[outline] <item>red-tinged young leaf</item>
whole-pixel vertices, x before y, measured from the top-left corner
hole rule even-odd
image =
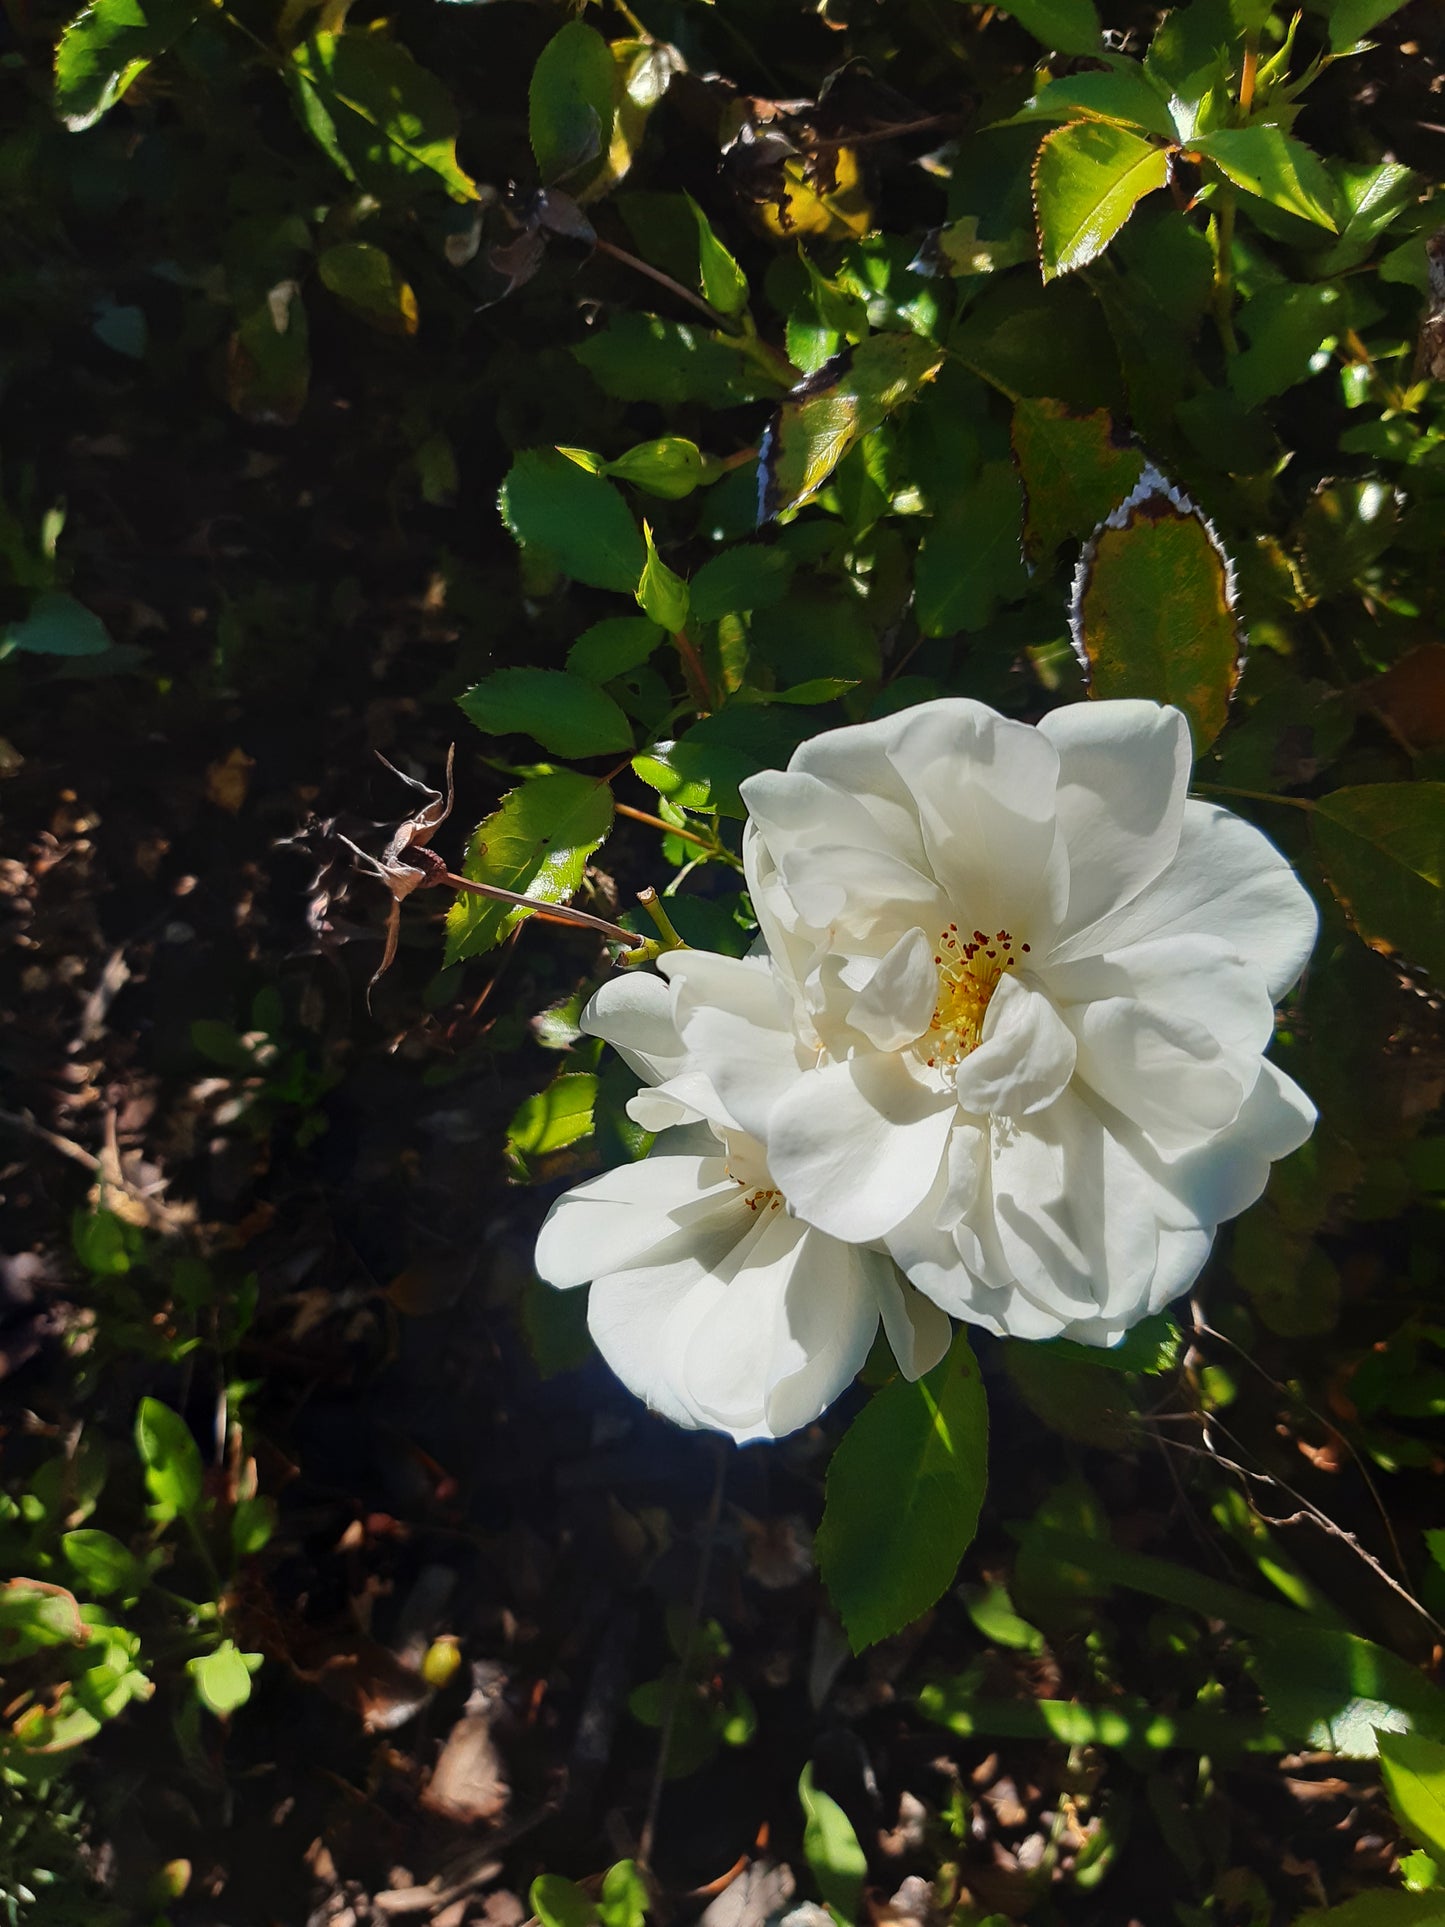
[[[934,1604],[951,1580],[974,1535],[987,1480],[988,1410],[977,1364],[963,1331],[957,1333],[946,1359],[915,1384],[897,1377],[878,1391],[843,1436],[828,1469],[825,1509],[815,1545],[821,1573],[856,1652],[904,1628]]]
[[[588,860],[610,831],[613,820],[613,797],[607,783],[563,770],[529,779],[508,794],[497,811],[480,825],[469,844],[462,872],[467,878],[525,894],[542,904],[567,902],[580,884]],[[447,915],[446,965],[491,949],[531,913],[520,907],[469,895],[459,897]]]
[[[1192,138],[1191,147],[1211,160],[1230,181],[1286,212],[1334,232],[1338,230],[1335,216],[1336,190],[1323,165],[1309,148],[1274,126],[1259,124],[1242,128],[1225,128]]]
[[[1015,405],[1010,436],[1024,492],[1023,546],[1032,565],[1048,567],[1062,541],[1087,537],[1138,483],[1145,460],[1105,410],[1086,411],[1049,398],[1024,398]]]
[[[1076,121],[1050,131],[1041,142],[1033,168],[1033,195],[1044,281],[1079,268],[1096,258],[1123,226],[1141,198],[1166,184],[1169,158],[1163,148],[1126,129],[1103,121]]]
[[[1445,985],[1445,782],[1412,782],[1364,785],[1340,790],[1319,799],[1310,819],[1326,878],[1356,930],[1371,948],[1425,968],[1438,985]]]
[[[1084,549],[1075,576],[1070,621],[1075,648],[1094,698],[1142,697],[1177,705],[1189,719],[1196,755],[1209,746],[1222,729],[1241,670],[1245,638],[1236,613],[1232,565],[1211,524],[1192,502],[1149,466],[1135,491],[1107,518]]]

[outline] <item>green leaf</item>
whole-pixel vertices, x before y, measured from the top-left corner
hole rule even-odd
[[[0,642],[0,656],[14,651],[54,656],[73,657],[97,655],[112,647],[112,640],[102,621],[71,595],[60,591],[44,591],[35,596],[25,617],[8,625]]]
[[[735,317],[747,307],[749,292],[747,279],[734,257],[716,235],[706,215],[690,195],[684,195],[697,223],[699,246],[699,272],[701,291],[711,307],[727,318]]]
[[[551,450],[527,450],[518,455],[502,485],[498,503],[505,523],[516,539],[538,550],[566,574],[578,581],[630,594],[636,591],[647,557],[645,543],[621,494],[610,482],[583,469],[563,455]]]
[[[1212,743],[1223,726],[1240,673],[1243,637],[1234,609],[1233,570],[1212,526],[1197,508],[1148,467],[1138,488],[1101,526],[1084,549],[1075,578],[1070,621],[1076,651],[1094,697],[1142,697],[1179,706],[1189,718],[1196,756]]]
[[[772,517],[807,501],[820,490],[855,443],[895,412],[939,372],[944,357],[937,345],[917,336],[887,333],[870,336],[840,361],[831,377],[816,376],[800,386],[782,405],[766,432],[759,456],[761,518]]]
[[[1056,52],[1081,56],[1098,53],[1102,44],[1101,24],[1093,0],[1011,0],[1001,10],[1015,17],[1023,27],[1046,47]]]
[[[1245,407],[1254,407],[1309,377],[1313,359],[1331,345],[1347,324],[1344,294],[1340,288],[1331,284],[1303,285],[1276,282],[1261,289],[1239,310],[1238,323],[1249,344],[1245,351],[1229,359],[1229,379],[1232,387]]]
[[[598,1910],[582,1889],[563,1876],[543,1873],[533,1881],[529,1894],[529,1906],[544,1927],[594,1927],[598,1919]]]
[[[689,584],[691,615],[700,622],[720,621],[724,616],[772,607],[786,595],[794,569],[793,557],[784,549],[750,542],[727,549],[703,564]]]
[[[1386,1731],[1377,1734],[1381,1775],[1393,1812],[1407,1832],[1437,1857],[1445,1857],[1445,1745],[1418,1735]]]
[[[1415,203],[1421,191],[1421,178],[1410,169],[1392,161],[1375,165],[1336,164],[1333,172],[1347,213],[1338,240],[1314,263],[1314,273],[1336,276],[1366,260],[1376,240],[1383,235],[1398,215]]]
[[[252,1495],[238,1500],[232,1515],[231,1528],[232,1551],[238,1561],[253,1556],[264,1548],[274,1534],[277,1516],[275,1501],[266,1495]]]
[[[179,1516],[196,1512],[203,1494],[203,1469],[196,1441],[183,1419],[160,1401],[148,1397],[141,1400],[135,1426],[135,1439],[152,1502],[151,1515],[160,1524]]]
[[[1424,1537],[1428,1551],[1437,1566],[1445,1571],[1445,1528],[1432,1528],[1425,1531]]]
[[[1145,460],[1105,410],[1085,411],[1048,398],[1024,398],[1015,405],[1011,432],[1013,449],[1024,490],[1023,542],[1028,557],[1035,566],[1050,567],[1060,544],[1067,539],[1087,537],[1131,492],[1141,475]]]
[[[1033,194],[1044,281],[1082,267],[1101,254],[1144,196],[1166,184],[1168,169],[1166,150],[1123,128],[1100,121],[1075,121],[1047,133],[1040,144],[1033,168]]]
[[[1273,1719],[1301,1744],[1358,1759],[1375,1758],[1382,1732],[1414,1733],[1445,1742],[1445,1696],[1399,1655],[1354,1634],[1303,1625],[1280,1636],[1253,1636],[1253,1670]]]
[[[242,1653],[229,1638],[210,1653],[192,1659],[186,1664],[202,1703],[218,1717],[228,1717],[248,1701],[251,1691],[251,1676],[259,1668],[262,1658],[260,1654]]]
[[[1165,100],[1147,78],[1145,70],[1134,63],[1112,69],[1080,72],[1063,79],[1048,80],[1013,119],[1016,123],[1039,119],[1058,121],[1101,120],[1144,130],[1172,141],[1180,138]]]
[[[868,1862],[846,1813],[830,1796],[815,1787],[811,1761],[804,1768],[797,1788],[805,1816],[803,1851],[826,1906],[843,1927],[852,1927],[861,1906]]]
[[[752,343],[635,311],[614,314],[609,325],[569,351],[609,396],[629,402],[653,402],[666,408],[694,401],[714,410],[774,397],[787,385],[783,376],[761,365]]]
[[[592,1135],[597,1084],[594,1072],[563,1072],[543,1090],[525,1099],[514,1115],[507,1129],[507,1150],[513,1164],[524,1176],[529,1173],[528,1159],[546,1157]]]
[[[553,754],[571,759],[633,749],[631,729],[623,712],[607,693],[579,677],[560,670],[519,667],[496,671],[456,699],[468,718],[487,735],[528,734]]]
[[[1333,54],[1346,53],[1379,25],[1402,9],[1407,0],[1328,0],[1327,9],[1330,47]]]
[[[1056,1355],[1130,1374],[1160,1375],[1175,1370],[1184,1349],[1183,1335],[1169,1312],[1160,1312],[1145,1319],[1135,1326],[1114,1346],[1105,1348],[1085,1345],[1063,1338],[1045,1341],[1037,1348]]]
[[[364,242],[346,242],[322,250],[316,263],[322,283],[351,310],[384,332],[407,336],[415,334],[420,323],[415,293],[385,250]]]
[[[1232,183],[1258,195],[1275,207],[1335,232],[1335,188],[1321,162],[1308,147],[1273,125],[1257,124],[1242,128],[1224,128],[1192,138],[1191,146],[1211,160]]]
[[[624,1859],[611,1866],[604,1876],[597,1910],[603,1927],[642,1927],[651,1904],[647,1881],[634,1859]]]
[[[471,880],[490,883],[546,903],[565,903],[580,884],[588,860],[613,826],[613,797],[607,784],[565,770],[530,778],[508,794],[497,811],[479,826],[468,846],[463,872]],[[465,894],[448,911],[445,965],[490,949],[531,913],[522,908]]]
[[[201,0],[94,0],[64,28],[55,51],[54,109],[72,133],[92,126],[119,100],[145,67],[169,49],[200,18]]]
[[[457,113],[451,94],[439,78],[418,64],[405,47],[374,32],[359,30],[340,33],[319,32],[293,49],[289,71],[304,125],[331,159],[364,188],[381,195],[440,185],[457,202],[478,200],[480,190],[459,164],[456,155]]]
[[[689,610],[689,594],[687,582],[663,562],[655,546],[651,526],[644,522],[643,529],[646,553],[645,565],[636,589],[636,598],[646,617],[671,634],[681,631],[687,622]]]
[[[950,1582],[975,1532],[987,1475],[987,1409],[980,1375],[969,1344],[960,1330],[945,1360],[916,1384],[898,1377],[876,1393],[843,1437],[828,1468],[825,1510],[816,1540],[819,1569],[856,1652],[900,1630],[930,1608]]]
[[[84,1528],[65,1533],[60,1540],[62,1554],[82,1585],[98,1598],[121,1592],[131,1597],[144,1589],[148,1576],[145,1565],[119,1540],[103,1530]]]
[[[644,616],[606,618],[585,630],[568,652],[566,667],[571,674],[601,684],[637,668],[647,661],[663,639],[664,631]]]
[[[611,144],[620,88],[618,71],[607,42],[594,29],[575,19],[563,26],[544,47],[533,70],[529,88],[529,136],[543,185],[566,181],[574,190],[602,166]]]
[[[916,607],[919,626],[927,636],[940,636],[985,627],[1001,602],[1016,599],[1027,590],[1027,577],[1020,549],[1022,510],[1018,478],[1009,462],[989,463],[959,496],[946,503],[930,524],[919,553],[916,571]]]
[[[668,436],[638,445],[602,467],[605,474],[628,483],[662,499],[680,499],[693,492],[704,478],[704,460],[696,444],[684,437]]]
[[[1368,784],[1336,791],[1318,800],[1311,819],[1316,846],[1330,886],[1365,943],[1385,955],[1399,954],[1428,971],[1438,984],[1445,985],[1445,782]]]

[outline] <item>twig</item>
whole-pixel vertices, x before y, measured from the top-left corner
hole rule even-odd
[[[537,899],[493,885],[476,882],[446,870],[438,874],[437,882],[455,889],[525,908],[543,920],[596,930],[628,948],[645,947],[647,939],[605,919],[566,906],[540,903]]]
[[[738,331],[729,320],[704,299],[663,271],[646,262],[639,257],[599,236],[594,243],[596,250],[645,275],[703,314],[714,328],[726,334],[734,334]]]
[[[714,846],[696,832],[670,824],[661,817],[622,803],[616,803],[614,807],[617,814],[690,842],[712,853]]]
[[[658,1753],[636,1857],[640,1869],[650,1871],[659,1811],[677,1713],[682,1693],[688,1689],[690,1663],[704,1602],[707,1579],[721,1510],[727,1467],[726,1447],[720,1439],[715,1442],[715,1475],[709,1507],[704,1521],[697,1576],[690,1607],[687,1629],[678,1663],[675,1688],[669,1698],[660,1733]]]
[[[8,1126],[45,1144],[57,1152],[93,1172],[98,1172],[102,1166],[100,1158],[69,1138],[64,1137],[41,1125],[27,1114],[0,1110],[0,1125]]]

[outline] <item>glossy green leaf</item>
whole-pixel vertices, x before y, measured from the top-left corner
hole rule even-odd
[[[1445,1744],[1413,1734],[1384,1731],[1377,1735],[1379,1764],[1384,1787],[1396,1817],[1408,1833],[1435,1856],[1445,1858]]]
[[[1055,52],[1077,55],[1098,53],[1102,43],[1100,20],[1093,0],[1009,0],[1009,4],[1001,9],[1011,15],[1046,47]]]
[[[1033,169],[1033,193],[1044,281],[1082,267],[1101,254],[1144,196],[1166,184],[1169,162],[1164,149],[1119,126],[1100,121],[1074,121],[1043,136]]]
[[[1087,537],[1129,494],[1141,476],[1144,458],[1107,411],[1084,411],[1047,398],[1022,399],[1015,405],[1011,431],[1013,448],[1024,491],[1023,542],[1028,557],[1035,566],[1050,566],[1062,541]]]
[[[384,332],[407,336],[415,334],[420,321],[415,293],[390,256],[382,249],[366,242],[348,242],[324,249],[317,258],[317,270],[324,285],[351,310]]]
[[[935,344],[914,335],[886,333],[867,337],[851,354],[801,385],[784,402],[767,431],[759,456],[761,516],[770,517],[806,502],[823,487],[851,447],[912,398],[942,367],[943,353]]]
[[[605,618],[585,630],[568,652],[566,666],[570,673],[593,683],[604,683],[639,667],[648,660],[664,637],[664,631],[644,616]]]
[[[916,571],[916,607],[919,624],[925,635],[938,636],[982,628],[993,616],[999,604],[1022,595],[1028,586],[1021,548],[1022,506],[1018,476],[1009,462],[989,463],[959,496],[946,503],[930,524],[920,549]]]
[[[1133,64],[1107,69],[1086,71],[1046,82],[1013,120],[1073,121],[1077,119],[1105,121],[1155,134],[1167,140],[1177,140],[1179,135],[1165,99],[1149,80],[1143,68]]]
[[[731,320],[747,307],[749,292],[747,279],[733,255],[718,238],[705,213],[688,194],[686,200],[696,220],[699,246],[699,275],[702,294],[712,308]]]
[[[618,488],[598,475],[591,474],[555,450],[526,450],[517,456],[500,490],[499,505],[504,521],[516,539],[536,549],[574,580],[627,593],[635,592],[648,556],[643,538]]]
[[[8,625],[0,636],[0,657],[13,652],[66,657],[94,656],[112,648],[112,638],[99,618],[68,592],[46,590],[34,597],[26,616]]]
[[[525,1099],[514,1115],[507,1129],[507,1149],[514,1164],[525,1174],[530,1158],[543,1158],[591,1135],[597,1087],[596,1075],[589,1072],[563,1072],[543,1090]]]
[[[1241,128],[1223,128],[1193,137],[1191,145],[1210,159],[1230,181],[1286,212],[1336,232],[1335,189],[1322,163],[1308,147],[1273,125],[1257,124]]]
[[[1372,948],[1425,968],[1438,985],[1445,985],[1445,782],[1374,783],[1339,790],[1320,798],[1310,818],[1316,845],[1328,882],[1358,932]]]
[[[1139,697],[1176,704],[1188,717],[1197,755],[1220,734],[1239,677],[1244,639],[1235,610],[1232,567],[1211,525],[1196,507],[1149,469],[1135,492],[1102,525],[1084,549],[1076,575],[1070,619],[1076,652],[1096,698]]]
[[[620,89],[617,67],[605,39],[591,27],[575,19],[562,26],[543,49],[532,72],[528,97],[530,142],[543,184],[564,182],[574,190],[601,167],[611,145]]]
[[[364,187],[383,196],[438,185],[455,201],[476,201],[480,190],[459,164],[456,153],[457,113],[451,94],[439,78],[418,64],[403,45],[376,32],[317,33],[291,51],[290,71],[304,125],[331,158]]]
[[[687,582],[663,561],[656,548],[650,525],[644,523],[644,535],[646,556],[642,573],[636,589],[637,600],[645,616],[669,633],[675,634],[684,628],[689,615],[689,594]]]
[[[168,49],[196,22],[203,10],[201,0],[93,0],[63,29],[55,51],[54,102],[56,113],[73,133],[92,126],[118,101],[141,72]]]
[[[805,1817],[803,1851],[820,1893],[831,1914],[844,1927],[851,1927],[858,1918],[867,1871],[867,1858],[843,1809],[831,1797],[814,1786],[812,1762],[803,1768],[798,1790]]]
[[[535,898],[540,903],[566,903],[582,880],[587,861],[613,827],[613,798],[607,784],[569,771],[530,777],[505,797],[499,809],[479,826],[469,843],[462,871],[469,879],[488,883]],[[447,915],[446,964],[489,950],[530,914],[526,909],[469,895],[460,896]]]
[[[231,1640],[224,1640],[214,1651],[190,1660],[187,1667],[202,1703],[218,1717],[227,1717],[246,1703],[251,1693],[251,1677],[261,1664],[261,1655],[241,1652]]]
[[[600,688],[578,676],[559,670],[520,667],[498,670],[458,698],[459,706],[476,726],[490,736],[526,733],[553,753],[567,760],[632,749],[631,727],[615,702]]]
[[[158,1523],[165,1523],[180,1515],[193,1513],[200,1507],[203,1491],[203,1472],[199,1449],[187,1423],[173,1411],[155,1398],[142,1398],[135,1425],[135,1440],[152,1503],[151,1513]]]
[[[943,1362],[915,1384],[898,1377],[876,1393],[837,1446],[828,1470],[825,1508],[817,1539],[819,1569],[856,1652],[902,1629],[930,1608],[950,1582],[974,1534],[987,1480],[987,1407],[976,1361],[961,1330]]]

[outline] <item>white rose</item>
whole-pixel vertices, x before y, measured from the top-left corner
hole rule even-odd
[[[949,1312],[1002,1333],[1107,1343],[1190,1287],[1206,1260],[1215,1230],[1261,1194],[1271,1162],[1301,1145],[1315,1122],[1309,1099],[1262,1055],[1273,1033],[1274,1003],[1296,979],[1315,941],[1317,913],[1288,864],[1259,831],[1224,810],[1189,799],[1190,739],[1181,713],[1143,701],[1078,703],[1025,726],[970,700],[944,700],[812,739],[782,773],[763,773],[743,785],[751,817],[744,850],[752,898],[774,963],[774,996],[718,999],[716,960],[699,972],[687,951],[664,958],[694,1076],[702,1072],[736,1123],[764,1144],[772,1179],[806,1222],[850,1243],[883,1242],[921,1291]],[[785,1070],[779,1028],[792,1032]]]
[[[641,1124],[662,1133],[650,1155],[574,1187],[555,1202],[539,1234],[535,1264],[542,1279],[563,1288],[592,1281],[588,1323],[602,1356],[628,1387],[654,1409],[683,1426],[724,1431],[740,1442],[782,1436],[812,1422],[853,1379],[868,1355],[881,1319],[901,1368],[911,1379],[933,1367],[948,1346],[948,1318],[902,1280],[887,1253],[862,1243],[843,1243],[789,1214],[768,1169],[761,1144],[736,1123],[682,1045],[671,1011],[677,994],[655,976],[637,975],[606,983],[583,1013],[583,1028],[610,1041],[650,1085],[628,1107]],[[720,965],[709,994],[776,997],[769,965],[685,952],[698,975]],[[798,1076],[792,1031],[779,1022],[770,1040],[780,1074]]]

